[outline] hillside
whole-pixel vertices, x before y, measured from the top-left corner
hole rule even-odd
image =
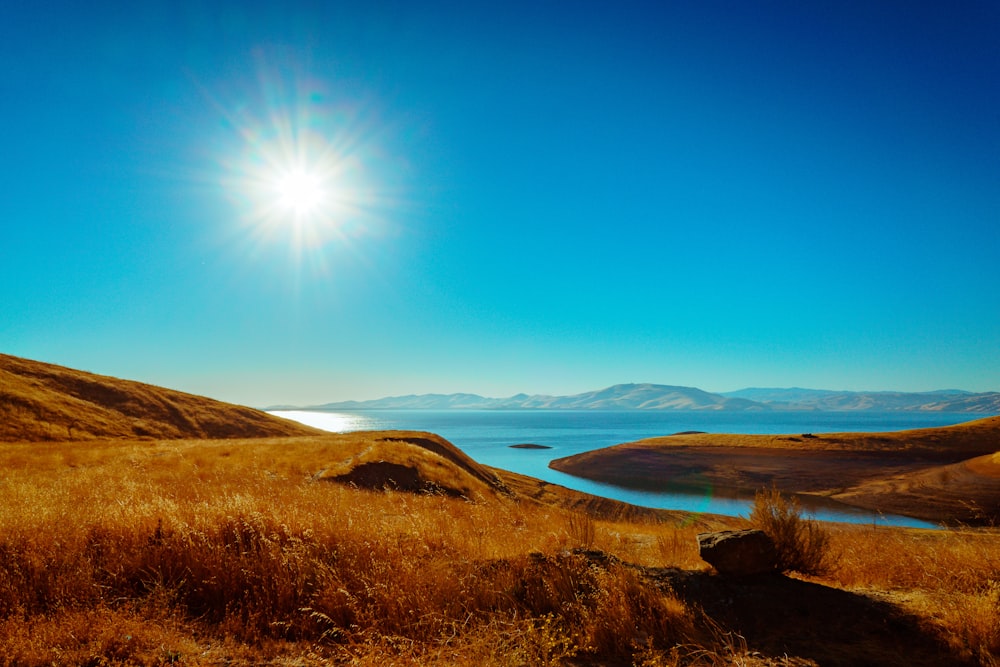
[[[8,355],[0,354],[0,441],[69,441],[102,438],[234,438],[309,435],[320,431],[249,408],[132,381],[94,374]]]
[[[1000,522],[1000,490],[993,455],[1000,447],[1000,417],[991,417],[952,426],[884,433],[797,434],[793,435],[681,434],[627,443],[553,460],[549,467],[562,472],[610,484],[647,490],[682,489],[710,484],[717,494],[744,495],[771,484],[786,492],[808,494],[871,510],[896,513],[934,521],[980,523]]]
[[[328,452],[328,465],[309,473],[311,479],[336,482],[355,488],[399,490],[470,498],[499,495],[527,502],[582,511],[596,517],[638,517],[660,520],[683,520],[687,513],[643,508],[582,493],[479,464],[462,451],[436,434],[388,430],[361,436],[340,436],[244,407],[147,384],[89,373],[56,365],[0,354],[0,442],[74,442],[99,438],[140,439],[232,439],[240,445],[247,438],[315,437],[316,456]],[[285,444],[268,456],[274,462]]]

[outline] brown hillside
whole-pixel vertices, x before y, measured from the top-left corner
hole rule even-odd
[[[249,408],[132,381],[94,374],[8,355],[0,354],[0,441],[13,442],[88,440],[98,438],[222,438],[309,435],[320,431]]]
[[[854,506],[939,521],[1000,522],[1000,484],[983,461],[1000,449],[1000,417],[991,417],[953,426],[885,433],[857,433],[778,435],[751,435],[695,433],[648,439],[554,460],[549,466],[562,472],[624,487],[661,490],[712,485],[717,494],[750,495],[758,488],[774,485],[786,492],[828,497]]]
[[[910,455],[954,461],[990,453],[1000,448],[1000,416],[992,416],[951,426],[878,433],[841,433],[766,435],[690,433],[647,439],[622,446],[665,447],[688,446],[711,447],[747,447],[758,448],[860,452],[903,452]]]
[[[939,521],[955,521],[968,524],[995,523],[1000,501],[1000,451],[957,463],[923,469],[860,484],[830,496],[841,502],[866,507],[877,507],[886,512],[900,513],[915,506],[922,507],[923,517]]]

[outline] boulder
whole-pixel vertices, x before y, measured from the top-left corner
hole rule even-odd
[[[762,531],[757,529],[712,532],[697,534],[700,556],[721,574],[735,576],[748,576],[775,572],[777,568],[777,555],[774,544],[770,537]]]

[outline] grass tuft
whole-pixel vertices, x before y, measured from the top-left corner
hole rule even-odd
[[[783,572],[795,571],[801,574],[815,576],[828,574],[833,564],[830,548],[830,535],[819,522],[803,518],[801,506],[797,498],[783,495],[775,487],[758,490],[750,516],[750,523],[765,532],[774,542],[776,548],[778,569]]]

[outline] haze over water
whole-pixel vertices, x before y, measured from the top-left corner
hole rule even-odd
[[[443,436],[480,463],[520,473],[577,490],[642,506],[738,516],[748,516],[750,501],[715,497],[709,484],[700,495],[644,492],[585,480],[550,469],[547,464],[554,459],[635,440],[687,431],[771,434],[892,431],[957,424],[981,416],[965,413],[904,412],[757,412],[753,413],[688,411],[607,411],[525,410],[506,411],[424,410],[323,411],[274,411],[279,415],[334,432],[397,429],[428,431]],[[933,524],[913,519],[872,513],[845,507],[842,512],[825,508],[812,510],[817,519],[927,527]],[[526,443],[542,445],[552,448],[540,450],[512,449],[510,445]]]

